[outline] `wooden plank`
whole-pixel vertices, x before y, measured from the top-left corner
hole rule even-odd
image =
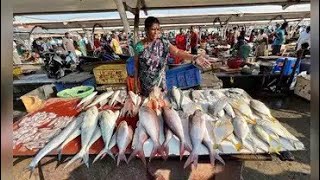
[[[219,68],[220,70],[224,72],[229,73],[241,72],[241,69],[243,68],[232,69],[227,66],[223,66]]]

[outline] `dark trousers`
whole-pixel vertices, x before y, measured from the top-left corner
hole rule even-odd
[[[281,45],[273,45],[272,48],[272,55],[278,55],[280,53]]]
[[[191,54],[197,55],[197,50],[199,49],[196,47],[191,47]]]

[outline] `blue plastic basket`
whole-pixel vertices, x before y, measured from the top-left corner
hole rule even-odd
[[[291,57],[282,57],[284,58],[280,58],[276,60],[276,65],[274,66],[273,73],[280,73],[282,69],[283,68],[284,68],[284,72],[283,72],[285,76],[291,75],[292,72],[296,61],[297,59],[298,58]],[[300,63],[297,67],[296,72],[297,73],[299,73],[300,69]],[[285,58],[289,59],[288,60],[285,66],[286,67],[283,67],[285,59]]]
[[[181,89],[185,89],[197,86],[201,84],[201,73],[199,69],[195,66],[192,64],[186,64],[188,65],[183,65],[179,67],[166,71],[166,82],[167,88],[168,90],[172,89],[173,86],[175,86]]]
[[[127,59],[126,64],[126,68],[128,76],[132,76],[133,78],[134,74],[134,57],[129,57],[131,58]]]

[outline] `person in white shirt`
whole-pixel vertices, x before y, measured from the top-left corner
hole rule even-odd
[[[309,45],[309,49],[311,44],[310,40],[311,42],[310,37],[310,26],[308,26],[305,31],[301,32],[300,35],[300,36],[297,42],[297,46],[296,50],[300,50],[301,49],[301,45],[304,43],[308,43]]]

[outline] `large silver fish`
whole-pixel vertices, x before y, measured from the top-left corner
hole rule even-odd
[[[278,154],[281,149],[281,145],[279,143],[278,147],[273,147],[273,145],[271,143],[272,139],[270,135],[259,125],[255,125],[254,127],[253,125],[253,129],[256,134],[258,137],[269,145],[269,150],[270,152],[274,152]]]
[[[153,142],[153,147],[152,151],[150,155],[149,161],[158,153],[159,155],[163,155],[163,153],[164,153],[161,145],[159,141],[160,141],[160,121],[155,111],[146,106],[142,106],[139,111],[139,121],[146,131],[147,133],[150,137]]]
[[[79,108],[82,104],[84,108],[85,107],[90,103],[91,103],[94,98],[98,92],[96,91],[92,93],[84,98],[77,104],[76,108]]]
[[[99,127],[97,127],[94,132],[92,137],[88,144],[88,146],[87,146],[85,151],[85,155],[83,155],[87,158],[84,158],[88,161],[84,161],[85,165],[89,168],[89,150],[92,145],[101,137],[101,131]]]
[[[166,107],[164,107],[163,110],[163,118],[165,123],[170,130],[179,138],[180,142],[180,160],[181,160],[185,151],[185,147],[190,153],[191,149],[188,145],[187,145],[185,140],[183,128],[181,120],[179,115],[174,109]],[[165,147],[166,150],[169,147]]]
[[[120,112],[118,111],[112,112],[114,111],[108,110],[100,112],[100,114],[99,123],[103,140],[105,144],[104,148],[103,148],[95,158],[93,162],[94,162],[100,158],[100,157],[102,158],[107,154],[105,153],[109,154],[114,160],[114,157],[112,153],[109,148],[109,144],[112,137],[112,135],[116,125],[116,120],[118,119],[119,115]]]
[[[144,152],[143,147],[144,143],[148,140],[149,136],[147,135],[146,131],[143,127],[139,125],[137,129],[135,130],[138,130],[138,141],[137,145],[134,148],[134,149],[129,158],[128,161],[129,163],[137,154],[138,156],[146,167],[145,153],[144,155]]]
[[[195,167],[197,167],[198,159],[198,153],[202,143],[207,147],[210,154],[211,164],[214,164],[215,158],[219,159],[224,165],[224,162],[221,157],[219,157],[213,149],[213,145],[210,141],[208,133],[206,129],[205,121],[203,118],[203,114],[200,110],[196,110],[194,114],[190,116],[189,123],[189,132],[191,140],[192,146],[192,151],[184,165],[184,169],[192,163],[193,163]]]
[[[125,152],[128,146],[131,142],[133,137],[133,131],[131,126],[128,126],[127,122],[126,121],[122,121],[118,126],[116,134],[116,143],[118,147],[119,151],[117,161],[117,167],[122,159],[123,160],[128,164],[127,157],[126,159]]]
[[[28,167],[33,173],[34,168],[36,167],[38,163],[43,157],[49,153],[54,149],[58,147],[69,135],[70,134],[82,123],[84,118],[84,114],[82,112],[77,118],[69,123],[66,128],[65,128],[55,137],[42,148],[32,160]]]
[[[232,107],[228,102],[224,108],[225,111],[227,115],[231,117],[231,118],[235,118],[235,113]]]
[[[86,111],[85,114],[81,128],[81,150],[69,161],[65,167],[66,168],[70,165],[75,161],[81,158],[82,158],[84,163],[88,162],[89,158],[86,153],[87,147],[97,127],[98,117],[98,110],[96,106],[93,106]]]
[[[106,101],[113,93],[113,91],[107,91],[109,92],[105,92],[95,98],[93,102],[88,105],[87,108],[88,108],[92,107],[98,104],[103,101],[103,102],[107,102]],[[100,104],[100,106],[103,106],[103,104]]]
[[[242,116],[237,116],[233,119],[232,123],[234,128],[234,132],[236,136],[240,139],[241,143],[243,144],[245,140],[249,134],[250,130],[248,125],[244,118],[240,117]]]

